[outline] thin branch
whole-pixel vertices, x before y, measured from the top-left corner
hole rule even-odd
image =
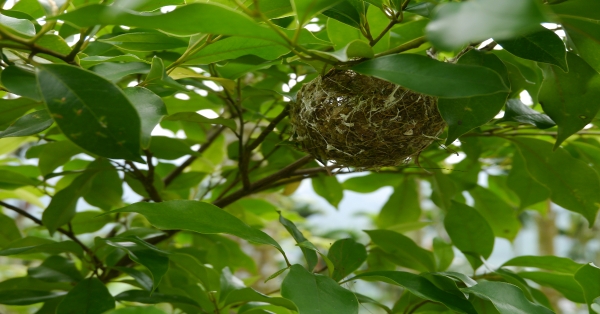
[[[147,176],[142,173],[132,161],[126,161],[126,164],[132,168],[134,176],[141,182],[149,197],[155,202],[162,202],[162,199],[154,185],[154,177]]]
[[[286,107],[278,116],[273,119],[270,123],[253,142],[249,144],[246,148],[247,151],[251,151],[258,147],[275,128],[279,122],[281,122],[289,113],[289,106],[286,106]]]
[[[417,48],[426,42],[427,42],[425,36],[423,36],[415,39],[411,41],[401,45],[394,48],[380,53],[375,55],[376,58],[379,57],[392,54],[396,54],[402,52],[412,49]]]
[[[178,176],[199,157],[197,156],[191,156],[170,173],[163,179],[165,186],[170,185],[177,176]],[[209,130],[208,133],[207,138],[205,143],[201,145],[201,147],[196,151],[199,155],[208,149],[211,145],[226,128],[223,126],[216,126]]]

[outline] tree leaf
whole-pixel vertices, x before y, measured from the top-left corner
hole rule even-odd
[[[187,155],[199,155],[191,149],[190,144],[188,144],[183,140],[176,138],[169,137],[163,136],[155,136],[151,138],[149,150],[153,153],[153,156],[159,159],[174,160]]]
[[[421,271],[435,271],[435,262],[433,253],[420,247],[411,239],[399,233],[388,230],[366,230],[365,232],[368,234],[374,244],[394,258],[391,261],[401,266]]]
[[[567,51],[561,38],[552,31],[542,27],[538,31],[514,38],[505,40],[496,40],[504,49],[518,57],[534,61],[556,65],[566,72],[568,69],[566,57]]]
[[[123,194],[122,180],[116,168],[106,159],[96,159],[96,168],[98,169],[98,173],[91,179],[91,185],[88,191],[83,196],[86,202],[91,205],[96,206],[104,210],[109,210],[121,207],[123,204],[122,198]],[[104,221],[105,219],[98,217],[98,221]]]
[[[51,173],[57,168],[65,164],[75,155],[83,152],[80,148],[70,141],[64,140],[63,141],[53,142],[45,144],[42,149],[39,155],[39,159],[38,166],[42,175],[46,176]]]
[[[582,288],[585,300],[588,305],[590,313],[594,313],[592,307],[595,299],[600,298],[600,269],[592,263],[589,263],[584,265],[574,274],[574,278],[581,287]]]
[[[297,265],[292,265],[288,274],[284,280],[281,287],[281,295],[285,298],[291,300],[297,307],[299,313],[308,314],[324,313],[339,314],[358,314],[358,301],[352,292],[341,287],[332,279],[321,275],[309,273],[304,267]]]
[[[11,305],[29,305],[44,302],[64,295],[64,293],[58,293],[49,291],[27,290],[6,290],[4,291],[0,291],[0,304]]]
[[[66,65],[52,64],[38,68],[38,82],[49,112],[61,130],[69,139],[82,148],[99,155],[110,158],[120,158],[141,161],[139,156],[140,146],[140,119],[135,109],[119,88],[94,73],[75,67]],[[95,86],[91,90],[89,86]]]
[[[562,142],[575,133],[581,130],[594,119],[600,108],[600,104],[596,101],[600,96],[600,74],[588,65],[584,60],[572,53],[567,53],[567,59],[569,66],[569,72],[567,73],[551,65],[541,65],[544,75],[544,81],[542,84],[539,95],[539,101],[543,108],[545,113],[552,118],[558,126],[558,134],[554,148],[558,148]]]
[[[56,314],[73,314],[77,313],[94,314],[100,314],[112,309],[115,308],[115,300],[101,281],[96,278],[88,278],[78,283],[66,296],[58,306]]]
[[[0,170],[0,189],[11,190],[17,189],[17,188],[25,186],[36,186],[39,182],[17,172],[12,171],[8,170]]]
[[[29,70],[13,65],[5,68],[1,74],[2,85],[10,92],[37,101],[41,101],[42,99],[39,89],[37,88],[37,84],[35,74]]]
[[[220,281],[218,272],[214,269],[206,266],[199,261],[194,257],[190,255],[181,253],[172,253],[169,257],[172,262],[188,273],[192,276],[204,286],[207,290],[219,292],[220,290]]]
[[[397,175],[388,173],[370,173],[363,176],[352,177],[344,181],[342,185],[344,189],[360,193],[370,193],[375,191],[383,187],[388,186],[397,186],[402,182],[403,178]]]
[[[367,252],[364,245],[350,238],[337,240],[330,248],[327,256],[334,265],[334,270],[332,276],[332,280],[339,281],[358,269],[367,259]]]
[[[23,98],[16,99],[0,99],[0,126],[11,122],[20,117],[28,111],[40,105],[41,104],[31,99]]]
[[[344,62],[357,58],[369,58],[369,59],[374,57],[374,52],[372,48],[369,44],[364,41],[356,39],[350,42],[344,47],[338,50],[331,52],[322,52],[314,50],[314,52],[333,57],[338,60]]]
[[[552,314],[553,312],[543,306],[532,303],[527,299],[521,290],[517,287],[508,283],[500,282],[483,281],[472,287],[460,289],[465,292],[472,293],[481,298],[491,301],[496,309],[502,314]]]
[[[518,275],[523,278],[531,280],[540,285],[550,287],[556,290],[569,300],[578,303],[584,303],[586,302],[582,288],[577,282],[572,274],[553,273],[538,271],[529,271],[527,272],[519,272]]]
[[[199,307],[199,304],[195,301],[187,297],[179,295],[159,293],[157,292],[150,295],[148,291],[140,290],[128,290],[130,291],[125,291],[115,296],[115,300],[119,301],[123,301],[134,302],[145,304],[171,303],[174,304],[184,304],[191,305],[195,307]]]
[[[447,242],[436,236],[433,240],[433,251],[436,263],[436,270],[443,271],[447,269],[451,264],[454,259],[454,253],[452,244]]]
[[[57,242],[41,238],[33,237],[25,237],[25,238],[17,240],[5,247],[0,252],[0,256],[20,255],[40,253],[56,254],[66,252],[73,253],[80,258],[83,254],[82,248],[73,241],[67,241]]]
[[[293,311],[297,311],[296,305],[292,302],[286,299],[279,297],[270,297],[259,292],[251,288],[244,288],[230,292],[224,302],[225,306],[237,303],[258,302],[268,303],[286,308]]]
[[[308,241],[304,236],[297,228],[293,222],[285,218],[279,212],[279,221],[285,228],[299,245],[302,242]],[[316,251],[301,246],[300,248],[302,252],[307,263],[307,268],[309,271],[313,271],[314,267],[318,264],[318,257]]]
[[[421,215],[421,210],[417,187],[414,178],[409,176],[405,176],[399,185],[396,186],[393,193],[381,209],[376,221],[379,228],[389,228],[398,225],[418,221]]]
[[[497,122],[507,122],[509,121],[523,123],[533,125],[540,129],[545,129],[550,128],[556,125],[554,121],[550,117],[545,114],[536,111],[532,109],[524,104],[518,99],[509,99],[506,105],[505,113],[502,119]]]
[[[505,202],[496,194],[478,185],[477,187],[469,191],[475,202],[474,207],[486,220],[492,229],[496,237],[506,238],[512,242],[521,228],[521,225],[517,216],[517,212],[511,206]]]
[[[90,185],[88,185],[97,173],[95,170],[90,170],[85,172],[77,177],[68,187],[60,191],[53,197],[48,206],[44,211],[42,217],[42,221],[44,225],[49,231],[51,235],[60,227],[70,222],[74,216],[78,199],[83,196]]]
[[[324,198],[333,206],[337,208],[340,202],[343,198],[343,188],[335,176],[319,175],[311,180],[314,191],[320,196]]]
[[[470,303],[463,298],[457,298],[457,296],[442,290],[438,288],[432,283],[426,279],[418,275],[406,272],[398,271],[376,271],[374,272],[368,272],[360,274],[352,278],[351,280],[357,279],[382,281],[391,284],[397,285],[403,287],[415,295],[423,299],[441,303],[451,309],[460,313],[464,313],[475,314],[476,312]]]
[[[141,62],[129,62],[125,63],[113,62],[103,62],[90,69],[100,76],[109,81],[113,83],[117,83],[127,76],[134,74],[148,74],[151,67],[147,63]]]
[[[133,32],[119,35],[105,39],[99,40],[101,42],[112,44],[124,50],[135,51],[156,51],[174,49],[188,46],[187,42],[178,38],[169,36],[163,33],[157,32]]]
[[[444,226],[454,245],[465,254],[467,259],[475,271],[482,264],[481,258],[487,258],[491,255],[494,245],[494,234],[492,229],[483,216],[475,209],[467,205],[453,201],[451,206],[448,211],[444,220]]]
[[[3,248],[15,241],[22,238],[21,234],[18,227],[13,219],[1,213],[0,214],[0,248]]]
[[[438,106],[440,113],[449,127],[446,145],[449,145],[460,136],[475,128],[480,126],[491,120],[501,109],[504,105],[508,96],[508,91],[503,93],[465,98],[448,99],[442,98],[438,101]],[[506,68],[500,59],[496,56],[490,53],[486,53],[473,49],[466,53],[459,59],[458,64],[487,67],[500,75],[505,83],[510,86],[508,75]]]
[[[237,130],[237,126],[235,121],[231,119],[219,118],[215,118],[211,119],[201,115],[195,112],[179,112],[165,117],[165,120],[170,121],[184,121],[205,124],[220,124],[225,126],[233,130]]]
[[[540,24],[549,20],[545,15],[541,6],[536,1],[530,0],[478,0],[460,3],[446,3],[438,6],[431,22],[427,27],[427,36],[434,45],[442,50],[451,51],[462,47],[467,44],[480,42],[489,38],[506,39],[525,34],[538,29]]]
[[[600,206],[600,196],[597,192],[600,188],[600,180],[597,173],[586,163],[573,157],[563,149],[559,148],[553,152],[551,143],[531,138],[513,138],[512,140],[516,145],[525,161],[528,172],[534,179],[550,190],[550,198],[558,205],[564,208],[582,214],[593,225]],[[569,165],[568,169],[564,165]]]
[[[357,72],[377,77],[421,93],[439,97],[456,98],[492,94],[509,91],[499,74],[488,68],[478,66],[453,64],[440,62],[427,57],[414,54],[398,54],[378,58],[364,62],[351,68]]]
[[[143,202],[130,205],[123,208],[111,211],[111,213],[136,212],[146,217],[152,225],[159,229],[172,230],[186,230],[201,233],[209,234],[224,233],[234,235],[252,242],[260,244],[266,244],[274,247],[278,250],[285,256],[283,250],[277,242],[265,233],[259,230],[252,228],[234,216],[211,204],[197,201],[179,200],[173,200],[160,203],[147,203]]]
[[[9,137],[16,137],[33,135],[45,130],[52,125],[53,121],[47,111],[48,110],[43,109],[43,110],[36,111],[28,114],[20,118],[15,122],[9,126],[6,130],[0,132],[0,138]]]
[[[83,277],[72,261],[58,255],[54,255],[47,258],[40,266],[29,268],[27,272],[30,277],[45,281],[56,282],[78,282],[84,279]]]
[[[220,61],[238,58],[247,55],[254,55],[267,60],[274,60],[289,52],[289,49],[277,43],[271,41],[254,38],[234,37],[230,37],[218,41],[209,45],[208,46],[187,58],[185,64],[208,64]],[[263,10],[261,5],[261,11]]]
[[[132,54],[123,54],[125,55],[111,56],[90,56],[80,59],[80,65],[84,68],[89,68],[102,63],[107,62],[111,63],[118,62],[142,62],[145,61]]]
[[[309,22],[312,17],[321,12],[334,6],[342,0],[291,0],[292,6],[296,15],[299,26],[297,27],[302,27]]]
[[[21,19],[15,18],[1,14],[0,15],[0,24],[7,28],[12,32],[19,35],[24,35],[28,37],[35,36],[36,32],[34,25],[29,21],[25,19]]]
[[[166,106],[161,98],[146,88],[140,87],[131,87],[123,90],[123,92],[133,106],[136,110],[140,118],[141,126],[141,148],[146,149],[150,146],[151,134],[156,126],[167,113]]]
[[[516,193],[520,200],[519,210],[523,210],[527,207],[548,199],[550,195],[550,191],[543,185],[532,178],[527,171],[525,161],[521,155],[518,152],[513,155],[511,170],[507,178],[507,183],[509,188]]]
[[[360,29],[361,21],[361,13],[364,14],[365,12],[364,8],[364,4],[360,3],[363,1],[353,1],[356,3],[351,3],[351,1],[341,1],[334,6],[324,11],[322,14],[330,18],[335,19],[343,23],[351,26],[355,28]],[[358,7],[360,7],[360,12]]]
[[[568,258],[553,256],[518,256],[504,263],[501,267],[509,266],[532,267],[549,270],[556,272],[568,274],[575,274],[583,265],[575,262]]]
[[[113,219],[109,216],[99,216],[103,214],[102,211],[85,211],[76,213],[71,222],[72,231],[76,234],[80,234],[91,233],[99,230],[109,223],[113,222]]]

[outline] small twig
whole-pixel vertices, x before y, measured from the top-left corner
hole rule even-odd
[[[142,173],[132,161],[126,161],[126,164],[132,168],[134,176],[141,182],[149,197],[155,202],[162,202],[162,198],[156,189],[154,185],[154,177],[147,176]]]

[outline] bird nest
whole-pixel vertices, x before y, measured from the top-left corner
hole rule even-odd
[[[300,144],[301,148],[323,162],[331,161],[338,165],[370,169],[377,169],[388,166],[396,166],[410,161],[411,157],[416,156],[433,142],[444,129],[445,124],[437,108],[437,98],[421,94],[383,80],[349,71],[335,70],[319,77],[302,87],[297,96],[297,101],[291,104],[290,113],[291,122],[295,132],[292,139]]]

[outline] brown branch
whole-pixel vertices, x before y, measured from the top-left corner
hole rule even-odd
[[[136,167],[134,163],[130,161],[126,161],[126,164],[132,168],[134,176],[141,182],[149,197],[155,202],[162,202],[162,198],[156,189],[154,185],[154,177],[146,176]]]
[[[427,41],[424,35],[406,43],[386,51],[380,53],[375,55],[376,58],[392,54],[394,54],[406,51],[412,49],[417,48]]]
[[[286,106],[282,112],[270,122],[270,123],[253,142],[247,145],[246,150],[248,152],[253,150],[258,147],[275,128],[289,113],[289,106]]]
[[[191,156],[186,160],[179,166],[166,176],[163,180],[165,187],[171,184],[176,177],[178,176],[199,157],[197,156]],[[226,128],[223,126],[216,126],[209,130],[206,141],[197,151],[198,154],[201,154],[206,151],[224,130]]]

